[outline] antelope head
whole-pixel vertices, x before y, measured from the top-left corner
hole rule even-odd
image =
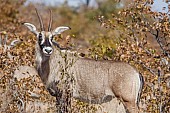
[[[53,30],[51,30],[52,24],[52,12],[50,9],[50,19],[48,29],[48,31],[45,31],[42,19],[40,15],[37,10],[38,9],[34,9],[36,10],[36,13],[38,17],[40,24],[41,31],[37,31],[37,28],[35,27],[36,26],[30,23],[24,23],[24,24],[32,33],[36,35],[38,43],[39,46],[42,53],[46,56],[50,56],[52,54],[53,50],[52,45],[58,46],[59,48],[59,46],[53,39],[53,37],[59,34],[60,34],[66,30],[72,29],[71,28],[66,26],[62,26],[58,27]]]

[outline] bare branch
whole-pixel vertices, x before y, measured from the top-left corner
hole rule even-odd
[[[0,47],[2,47],[2,39],[0,34]]]
[[[142,62],[136,62],[139,64],[143,66],[143,68],[145,68],[146,69],[154,75],[156,75],[156,74],[152,69],[147,66]]]
[[[7,45],[8,35],[6,33],[4,41],[4,52],[8,51],[7,50]]]
[[[163,54],[169,57],[170,56],[166,50],[165,50],[161,41],[159,37],[159,31],[160,30],[156,29],[156,34],[149,32],[153,35],[154,35],[156,40],[159,45],[159,46],[163,52]]]

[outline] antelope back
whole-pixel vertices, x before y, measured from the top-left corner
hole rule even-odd
[[[140,76],[138,72],[133,67],[128,64],[123,62],[103,61],[97,61],[89,59],[77,57],[79,56],[74,52],[65,51],[61,51],[57,48],[54,49],[54,54],[51,55],[49,63],[50,69],[49,77],[48,78],[47,86],[51,83],[55,81],[56,82],[61,81],[64,77],[62,76],[68,77],[68,75],[74,78],[75,82],[75,86],[74,91],[79,93],[75,95],[80,95],[85,98],[90,98],[92,103],[93,99],[95,104],[96,103],[106,101],[108,101],[112,98],[109,98],[105,100],[103,98],[104,96],[109,95],[116,95],[120,97],[124,95],[124,96],[128,95],[132,95],[132,90],[133,92],[133,98],[136,102],[137,101],[138,95],[141,85]],[[103,97],[98,100],[95,100],[95,97]]]

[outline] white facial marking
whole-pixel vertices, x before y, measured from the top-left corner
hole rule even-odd
[[[41,33],[41,39],[42,39],[40,43],[41,46],[45,41],[45,36],[43,32],[42,32],[38,33],[37,36],[38,40],[40,40],[40,33]]]
[[[49,41],[52,46],[52,35],[53,34],[49,35]]]
[[[42,34],[42,38],[41,45],[45,42],[45,37],[43,33],[40,34]]]

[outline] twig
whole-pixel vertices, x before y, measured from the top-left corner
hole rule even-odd
[[[151,68],[147,67],[144,63],[140,62],[138,62],[136,63],[140,64],[150,72],[154,75],[156,75],[156,74]]]
[[[4,41],[4,52],[8,51],[7,50],[7,45],[8,35],[6,33]]]
[[[0,47],[2,47],[2,39],[0,34]]]
[[[21,102],[21,108],[20,108],[22,112],[24,110],[25,106],[24,102],[23,101],[20,97],[18,97],[18,101]]]
[[[159,98],[158,99],[160,100],[158,105],[159,109],[159,113],[162,113],[162,97],[161,92],[162,94],[161,87],[161,71],[162,70],[158,69],[158,82],[159,94]]]
[[[160,40],[159,36],[159,32],[157,28],[156,30],[156,34],[149,32],[153,35],[154,35],[156,40],[159,45],[159,46],[163,52],[163,54],[169,57],[170,57],[170,56],[166,50],[164,49],[163,45]]]

